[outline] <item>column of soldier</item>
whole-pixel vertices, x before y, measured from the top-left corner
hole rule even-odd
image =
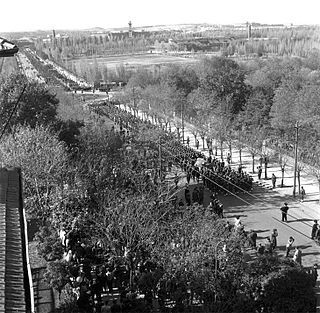
[[[183,144],[171,133],[164,131],[164,135],[162,137],[163,154],[167,156],[170,162],[180,166],[187,174],[187,179],[190,176],[195,178],[198,181],[202,180],[205,186],[213,192],[231,193],[246,192],[252,189],[253,178],[243,171],[241,167],[237,170],[232,169],[230,165],[226,165],[224,161],[218,159],[212,156],[206,157],[203,153]],[[110,102],[106,101],[101,107],[95,108],[96,113],[105,115],[120,126],[120,132],[125,132],[125,129],[131,132],[143,124],[151,128],[159,129],[159,126],[153,124],[149,121],[144,121],[140,118],[122,109]],[[199,158],[204,160],[204,162],[200,167],[195,163]]]

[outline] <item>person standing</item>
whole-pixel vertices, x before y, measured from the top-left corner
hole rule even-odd
[[[188,207],[189,206],[191,205],[191,196],[190,191],[188,185],[186,185],[185,192],[185,199]]]
[[[270,253],[271,255],[272,251],[272,246],[271,241],[269,237],[266,237],[265,246],[265,253],[268,254]]]
[[[239,228],[241,225],[240,215],[239,217],[238,215],[235,219],[234,225],[235,229]]]
[[[186,178],[188,186],[190,183],[191,177],[191,173],[189,169],[187,172]]]
[[[314,239],[316,235],[318,228],[318,224],[317,220],[314,220],[314,223],[312,227],[311,238],[312,239]]]
[[[259,245],[257,249],[257,255],[260,256],[264,255],[265,249],[265,248],[260,242]]]
[[[256,249],[256,247],[257,233],[253,230],[251,229],[248,235],[249,243],[250,247]]]
[[[294,238],[291,236],[290,236],[286,245],[286,253],[285,257],[289,257],[289,254],[292,248],[294,242]]]
[[[314,264],[311,272],[313,280],[313,287],[317,286],[316,285],[318,275],[317,271],[318,269],[318,265],[316,264]]]
[[[301,202],[303,202],[305,198],[306,194],[305,190],[303,186],[301,186],[300,194],[301,198]]]
[[[273,230],[270,237],[271,241],[272,249],[275,249],[277,246],[277,239],[278,233],[277,229],[273,229]]]
[[[289,208],[287,203],[285,201],[284,206],[283,205],[280,209],[282,213],[282,222],[287,222],[287,215]]]
[[[258,166],[258,179],[260,180],[261,179],[262,171],[262,167],[260,166]]]
[[[198,151],[199,147],[199,141],[200,140],[196,139],[196,148]]]
[[[188,146],[189,146],[190,140],[189,136],[188,135],[186,141]]]
[[[200,193],[199,189],[197,188],[199,187],[195,187],[192,193],[192,202],[195,203],[199,203]]]
[[[296,247],[295,250],[293,257],[293,261],[297,262],[298,264],[303,265],[301,264],[302,262],[302,252],[299,247]]]
[[[231,163],[231,155],[229,152],[227,155],[227,162],[229,166]]]
[[[273,172],[272,176],[271,181],[272,179],[272,185],[274,190],[276,187],[276,180],[277,178]]]

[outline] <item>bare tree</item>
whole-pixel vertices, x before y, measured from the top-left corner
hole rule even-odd
[[[252,173],[255,173],[255,158],[259,153],[259,152],[261,149],[262,143],[261,138],[256,134],[258,133],[247,133],[245,136],[247,144],[247,148],[251,155],[252,159]]]

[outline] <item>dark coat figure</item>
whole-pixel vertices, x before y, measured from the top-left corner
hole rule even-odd
[[[282,213],[282,220],[283,222],[287,222],[287,215],[289,208],[287,203],[284,203],[284,207],[283,205],[280,209]]]
[[[188,146],[189,146],[190,140],[189,135],[186,140]]]
[[[277,245],[277,239],[278,233],[277,229],[273,229],[273,233],[272,231],[270,238],[272,247],[272,249],[275,249]]]
[[[248,235],[248,238],[250,247],[257,249],[256,248],[257,233],[255,231],[251,230],[250,231]]]
[[[265,247],[261,245],[263,244],[259,243],[259,245],[257,249],[257,254],[261,256],[263,255],[265,251]]]
[[[262,167],[260,166],[258,166],[258,179],[260,180],[261,179],[262,171]]]
[[[276,174],[272,174],[272,179],[271,177],[273,188],[276,188],[276,179],[277,179],[275,175]]]
[[[186,180],[187,178],[187,182],[189,185],[191,178],[191,174],[189,170],[187,173]]]
[[[223,205],[220,201],[217,205],[217,213],[220,218],[223,218]]]
[[[229,152],[227,156],[227,162],[229,166],[231,163],[231,155]]]
[[[199,149],[199,141],[200,140],[196,139],[196,149]]]
[[[306,194],[305,190],[303,186],[301,186],[300,194],[301,196],[301,202],[303,202],[305,198]]]
[[[203,204],[204,196],[204,189],[203,185],[200,185],[199,194],[199,204],[201,205]]]
[[[265,243],[265,253],[272,253],[272,245],[269,237],[267,237]]]
[[[286,245],[286,252],[285,256],[288,257],[289,257],[290,252],[292,248],[293,244],[295,240],[292,236],[290,236]]]
[[[199,187],[195,187],[192,194],[192,202],[195,203],[199,203],[200,196],[200,192],[198,188]]]
[[[314,223],[312,227],[311,238],[312,239],[314,239],[316,235],[318,229],[318,225],[317,220],[314,220]]]
[[[313,280],[313,287],[317,286],[316,285],[318,275],[317,271],[318,267],[317,263],[316,265],[315,263],[312,269],[311,273]]]
[[[188,207],[189,206],[191,205],[191,198],[190,191],[188,187],[186,187],[185,192],[185,199]]]

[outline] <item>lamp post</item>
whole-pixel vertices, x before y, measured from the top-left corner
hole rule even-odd
[[[299,122],[297,121],[295,125],[295,131],[296,129],[295,136],[295,143],[294,160],[294,174],[293,191],[293,197],[296,197],[296,180],[297,168],[298,150],[298,145],[299,127]]]

